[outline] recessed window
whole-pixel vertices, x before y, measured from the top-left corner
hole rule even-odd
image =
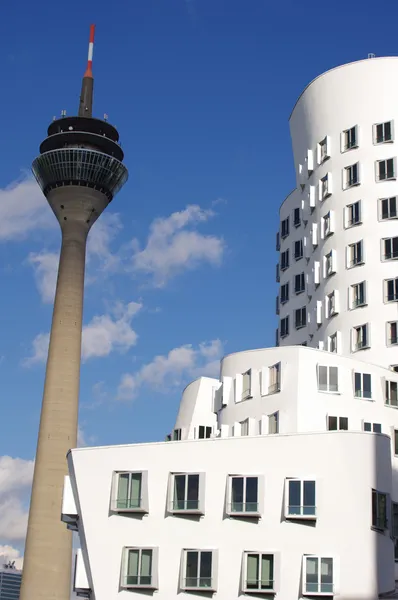
[[[274,555],[269,553],[245,552],[244,557],[244,567],[243,592],[252,593],[258,592],[263,594],[274,590]]]
[[[326,160],[330,155],[330,151],[328,147],[330,143],[327,135],[322,141],[318,143],[318,153],[317,151],[318,157],[318,164],[320,164]]]
[[[329,557],[307,556],[304,559],[304,571],[305,575],[304,580],[304,594],[309,595],[315,594],[320,595],[333,595],[334,585],[334,579],[333,558]]]
[[[347,249],[348,250],[347,255],[347,266],[350,268],[363,264],[364,261],[363,256],[363,240],[361,240],[349,245]]]
[[[385,383],[385,404],[388,405],[397,407],[398,405],[398,385],[396,381],[392,381],[386,380]]]
[[[179,429],[175,429],[173,432],[172,438],[174,441],[178,441],[181,440],[181,436],[182,432],[180,428]]]
[[[357,308],[366,304],[366,283],[367,282],[363,281],[358,283],[351,286],[350,291],[350,308],[353,309]]]
[[[183,590],[210,591],[216,591],[216,581],[215,564],[215,550],[184,550],[183,565],[181,587]]]
[[[398,365],[391,365],[389,366],[390,370],[391,370],[398,373]]]
[[[198,429],[198,439],[206,439],[211,438],[212,432],[212,427],[210,426],[199,426]]]
[[[398,217],[397,206],[397,196],[392,196],[394,197],[382,198],[379,200],[380,212],[380,219],[383,220],[395,219]]]
[[[249,434],[249,419],[246,419],[240,422],[240,435],[243,436],[248,436]]]
[[[363,424],[363,428],[365,432],[369,432],[380,433],[382,432],[381,424],[379,423],[364,422]]]
[[[285,316],[287,317],[282,318],[280,322],[280,337],[283,338],[288,336],[289,334],[289,316]]]
[[[307,310],[305,306],[294,311],[295,317],[295,328],[298,329],[305,327],[307,323]]]
[[[177,474],[172,474],[172,489],[171,512],[176,513],[204,513],[203,501],[201,503],[200,490],[204,485],[204,475],[201,473],[179,473]]]
[[[228,514],[233,515],[238,515],[259,516],[259,503],[258,499],[259,493],[259,481],[257,476],[229,476],[229,499]]]
[[[279,392],[281,388],[281,366],[280,362],[269,367],[268,374],[268,394]]]
[[[281,237],[282,239],[286,238],[289,234],[290,230],[289,223],[289,217],[287,217],[287,218],[281,221]]]
[[[287,485],[287,502],[285,516],[287,518],[314,518],[316,515],[316,484],[315,480],[295,479],[289,479],[286,481]]]
[[[282,271],[286,270],[289,266],[289,249],[288,249],[281,253],[281,267],[280,267]]]
[[[363,324],[352,329],[352,348],[353,352],[369,348],[369,324]]]
[[[326,296],[326,314],[328,318],[330,318],[336,314],[338,313],[337,298],[337,291],[332,292]]]
[[[299,294],[305,291],[305,276],[303,271],[302,273],[295,275],[294,282],[294,288],[295,294]]]
[[[295,208],[293,212],[293,223],[294,227],[299,227],[301,224],[301,212],[300,208]]]
[[[127,589],[132,588],[137,588],[158,589],[158,548],[152,548],[124,547],[123,552],[121,579],[121,588]]]
[[[355,148],[358,146],[357,126],[354,126],[344,131],[343,130],[342,139],[342,150],[345,151]]]
[[[359,398],[370,399],[372,398],[371,383],[371,375],[366,373],[355,372],[354,377],[355,397]]]
[[[325,278],[329,277],[335,273],[336,271],[336,259],[335,252],[336,251],[332,250],[324,256],[324,274]]]
[[[338,392],[338,368],[334,366],[324,366],[318,365],[318,390],[325,392]]]
[[[271,434],[278,434],[279,432],[279,413],[278,411],[268,416],[268,433]]]
[[[320,179],[319,184],[319,200],[321,201],[325,199],[329,196],[331,195],[331,187],[332,189],[331,180],[331,174],[327,173],[325,176]]]
[[[348,418],[344,417],[328,416],[328,418],[327,427],[329,431],[348,430]]]
[[[351,165],[344,168],[343,177],[343,188],[346,189],[356,186],[360,184],[359,169],[359,162]]]
[[[328,339],[328,351],[332,353],[337,353],[338,351],[338,335],[336,331],[335,333],[329,336]]]
[[[325,238],[329,236],[334,233],[333,220],[333,216],[331,212],[330,211],[324,215],[323,220],[323,237]]]
[[[351,204],[347,205],[346,210],[346,227],[348,228],[357,225],[361,223],[361,204],[360,200],[359,200]]]
[[[242,374],[242,392],[241,399],[244,400],[251,397],[251,369],[249,369],[249,370]]]
[[[379,144],[393,141],[393,124],[391,120],[387,122],[381,123],[374,125],[374,143]]]
[[[398,300],[398,277],[393,279],[385,280],[385,302],[393,302]]]
[[[114,475],[114,481],[113,488],[115,495],[113,505],[113,509],[118,512],[137,512],[144,513],[148,512],[148,505],[147,472],[116,472]]]
[[[289,299],[289,284],[288,282],[282,285],[281,284],[280,293],[280,298],[281,304],[285,304]]]
[[[378,491],[373,489],[372,492],[372,526],[377,529],[384,531],[387,527],[387,494]]]
[[[298,240],[294,242],[294,257],[296,261],[301,259],[302,257],[303,259],[303,240]]]
[[[387,323],[387,345],[391,346],[392,345],[397,345],[398,343],[398,321],[392,321]]]
[[[386,238],[382,240],[383,246],[383,260],[393,260],[398,258],[398,237],[393,237],[391,238]]]
[[[383,181],[392,180],[396,178],[396,166],[395,162],[396,162],[395,158],[383,159],[385,160],[376,161],[376,181]]]

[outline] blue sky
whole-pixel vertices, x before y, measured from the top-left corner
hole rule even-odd
[[[183,386],[197,374],[215,374],[217,362],[224,353],[275,344],[275,238],[280,203],[295,185],[287,118],[298,96],[310,79],[339,64],[365,58],[370,51],[380,55],[395,55],[398,8],[391,2],[378,2],[376,15],[371,2],[336,0],[333,5],[287,0],[275,4],[267,0],[126,0],[115,2],[69,0],[68,5],[42,0],[38,14],[37,3],[12,2],[0,22],[0,64],[3,84],[0,98],[3,148],[0,175],[0,391],[3,419],[0,441],[0,506],[9,521],[0,523],[0,543],[21,547],[26,513],[23,505],[35,449],[44,374],[46,339],[51,320],[53,288],[60,238],[56,222],[30,174],[30,166],[53,115],[76,113],[82,75],[85,69],[89,23],[97,23],[94,63],[96,117],[108,113],[110,122],[118,127],[130,179],[90,234],[85,303],[80,422],[82,436],[87,444],[114,444],[163,439],[172,427]]]

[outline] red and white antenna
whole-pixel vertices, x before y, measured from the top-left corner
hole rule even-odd
[[[93,77],[92,70],[93,54],[94,46],[95,26],[93,23],[90,27],[89,45],[88,50],[88,60],[86,72],[85,71],[84,77]]]

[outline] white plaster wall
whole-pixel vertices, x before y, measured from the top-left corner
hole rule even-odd
[[[174,429],[182,429],[181,439],[193,439],[199,435],[197,430],[200,425],[209,426],[213,427],[213,433],[216,432],[217,421],[216,416],[213,411],[213,399],[214,391],[220,384],[218,380],[212,378],[202,377],[188,384],[183,392]]]
[[[375,160],[397,157],[397,142],[373,145],[373,124],[392,120],[395,124],[395,140],[398,133],[398,57],[389,57],[361,61],[336,68],[315,79],[305,90],[298,100],[291,115],[290,124],[298,189],[281,205],[280,216],[281,220],[292,213],[294,207],[303,205],[308,224],[295,230],[291,224],[289,237],[281,242],[281,252],[287,247],[293,248],[293,240],[300,236],[308,237],[313,223],[321,224],[322,217],[330,210],[334,211],[336,232],[325,240],[320,240],[305,266],[309,281],[308,312],[313,317],[317,300],[324,304],[325,296],[335,290],[339,291],[341,313],[327,320],[323,311],[322,326],[308,326],[306,330],[294,331],[293,311],[304,304],[302,295],[295,298],[293,293],[289,302],[281,308],[280,317],[290,314],[290,336],[280,341],[281,345],[292,345],[306,340],[310,346],[316,347],[337,331],[341,332],[340,354],[351,354],[350,328],[365,323],[370,323],[371,348],[357,353],[359,359],[387,366],[398,362],[396,348],[386,346],[386,322],[398,319],[397,303],[384,303],[383,280],[397,276],[396,261],[381,262],[381,239],[398,235],[398,220],[379,222],[378,211],[378,198],[398,195],[398,181],[375,182]],[[321,272],[321,283],[316,290],[313,284],[314,261],[322,262],[323,256],[332,249],[336,249],[337,273],[325,280]],[[312,215],[308,208],[309,185],[318,187],[319,181],[327,172],[331,173],[333,185],[332,195],[322,202],[316,199],[316,207]],[[353,310],[348,309],[348,289],[352,284],[367,280],[367,306]],[[364,240],[365,264],[351,269],[346,269],[346,246],[360,239]],[[344,206],[361,199],[362,209],[362,225],[344,229]],[[343,191],[342,173],[345,166],[360,162],[361,185]],[[341,132],[354,125],[358,125],[359,147],[345,152],[341,151]],[[302,192],[300,185],[299,165],[304,163],[309,149],[314,153],[314,170],[310,177],[304,179],[305,187]],[[316,146],[326,135],[330,137],[330,158],[318,166],[316,159]],[[291,267],[281,275],[281,285],[288,280],[292,283],[294,275],[302,270],[304,259],[295,264],[291,256]]]
[[[83,550],[89,558],[95,600],[131,599],[131,592],[119,590],[122,547],[130,545],[159,547],[159,591],[155,593],[159,600],[188,596],[178,592],[181,552],[182,548],[214,548],[219,550],[217,598],[228,600],[238,597],[243,550],[281,552],[280,590],[277,596],[279,600],[300,599],[302,554],[336,555],[340,562],[340,599],[345,600],[376,600],[378,594],[394,588],[393,543],[388,533],[381,534],[371,530],[371,488],[391,494],[390,441],[385,435],[343,432],[187,441],[102,448],[86,448],[73,450],[69,456],[70,469],[77,484],[74,488],[80,513],[80,535],[86,539],[87,548]],[[264,513],[258,524],[223,517],[227,477],[230,473],[263,474],[265,479]],[[113,470],[149,470],[149,514],[141,519],[108,514]],[[169,516],[166,509],[169,471],[202,471],[206,473],[205,489],[206,493],[205,516],[198,520]],[[317,481],[317,522],[315,527],[285,521],[283,517],[284,489],[285,477],[315,477]],[[137,591],[132,594],[138,597],[145,595]]]

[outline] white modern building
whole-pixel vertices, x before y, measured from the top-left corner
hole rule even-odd
[[[122,600],[152,596],[162,599],[201,597],[227,600],[257,596],[263,599],[288,600],[324,598],[346,600],[372,600],[397,597],[398,561],[398,384],[397,329],[398,272],[393,269],[398,253],[396,195],[398,191],[394,120],[398,121],[398,58],[380,58],[346,65],[321,75],[308,86],[296,104],[290,119],[298,186],[281,205],[281,229],[278,236],[280,292],[278,298],[278,347],[233,353],[221,360],[219,379],[199,378],[184,389],[174,429],[167,442],[71,450],[68,456],[70,477],[66,477],[61,519],[79,535],[81,547],[76,560],[75,587],[78,594],[97,600]]]

